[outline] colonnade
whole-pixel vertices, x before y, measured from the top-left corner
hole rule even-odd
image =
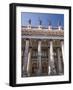
[[[30,70],[31,56],[31,48],[29,49],[30,44],[29,46],[29,40],[26,40],[25,47],[24,55],[23,60],[23,69],[24,75],[30,76]],[[49,45],[50,48],[49,49],[50,57],[49,55],[50,59],[49,58],[50,62],[49,60],[48,70],[48,75],[55,75],[56,73],[56,71],[54,63],[55,62],[54,58],[53,45],[53,40],[50,40],[48,41],[50,46]],[[60,59],[61,54],[62,51],[63,62],[64,60],[64,42],[62,40],[60,41],[61,53],[59,47],[57,50],[58,56],[58,64],[59,74],[63,73],[62,72],[61,57]],[[41,63],[42,65],[41,60],[41,47],[42,43],[41,45],[42,41],[40,40],[38,40],[38,50],[37,48],[38,52],[38,56],[37,60],[38,64],[38,68],[37,75],[41,75],[42,67]]]

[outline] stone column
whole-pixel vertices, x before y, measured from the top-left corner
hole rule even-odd
[[[48,66],[48,75],[52,74],[51,73],[51,69],[49,64]]]
[[[64,60],[64,41],[61,41],[61,48],[62,52],[63,62]]]
[[[27,66],[28,58],[29,46],[29,40],[26,40],[25,49],[24,56],[23,61],[24,59],[23,71],[24,75],[23,73],[23,76],[27,76]]]
[[[57,49],[58,61],[58,74],[62,74],[62,66],[61,57],[61,53],[59,48]]]
[[[55,75],[56,73],[54,62],[53,51],[53,41],[50,41],[50,64],[49,69],[50,67],[50,73],[51,75]]]
[[[50,65],[50,59],[49,55],[50,57],[49,48],[48,51],[48,74],[49,76],[51,72]]]
[[[38,44],[38,75],[42,74],[41,73],[41,67],[42,69],[41,64],[41,41],[39,39]]]
[[[62,61],[62,72],[64,75],[64,41],[61,41],[61,45],[62,57],[63,58]]]
[[[28,54],[28,58],[27,67],[27,75],[30,76],[31,74],[31,49],[30,49]]]

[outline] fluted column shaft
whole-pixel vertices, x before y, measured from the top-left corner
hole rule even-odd
[[[41,73],[42,66],[41,65],[41,41],[39,39],[38,44],[38,75],[42,74]]]
[[[53,49],[53,41],[50,41],[50,68],[49,66],[50,70],[50,74],[52,75],[56,74],[56,72],[54,62]]]
[[[31,49],[30,49],[28,54],[28,58],[27,67],[27,73],[29,77],[31,74]]]
[[[64,60],[64,41],[61,41],[61,48],[62,52],[63,62]]]
[[[62,66],[61,55],[60,49],[58,47],[57,51],[58,55],[58,74],[62,74]]]
[[[26,40],[25,49],[24,56],[23,60],[24,60],[23,70],[24,74],[24,76],[27,75],[27,66],[28,58],[29,46],[29,40]]]

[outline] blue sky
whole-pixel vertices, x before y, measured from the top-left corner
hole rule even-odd
[[[34,26],[38,26],[39,24],[39,17],[42,22],[42,26],[47,27],[49,23],[49,21],[51,21],[51,25],[54,27],[57,27],[58,25],[59,20],[61,22],[61,26],[64,27],[64,15],[62,14],[56,14],[42,13],[32,13],[26,12],[22,12],[21,15],[21,25],[24,26],[30,24],[28,22],[30,18],[31,20],[31,25]]]

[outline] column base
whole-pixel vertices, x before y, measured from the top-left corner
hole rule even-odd
[[[52,71],[51,69],[50,75],[56,75],[57,74],[55,69],[53,69]]]
[[[63,73],[59,73],[58,75],[63,75]]]
[[[27,77],[28,76],[27,72],[23,72],[22,77]]]
[[[42,75],[40,71],[38,71],[37,74],[37,76],[41,76]]]

